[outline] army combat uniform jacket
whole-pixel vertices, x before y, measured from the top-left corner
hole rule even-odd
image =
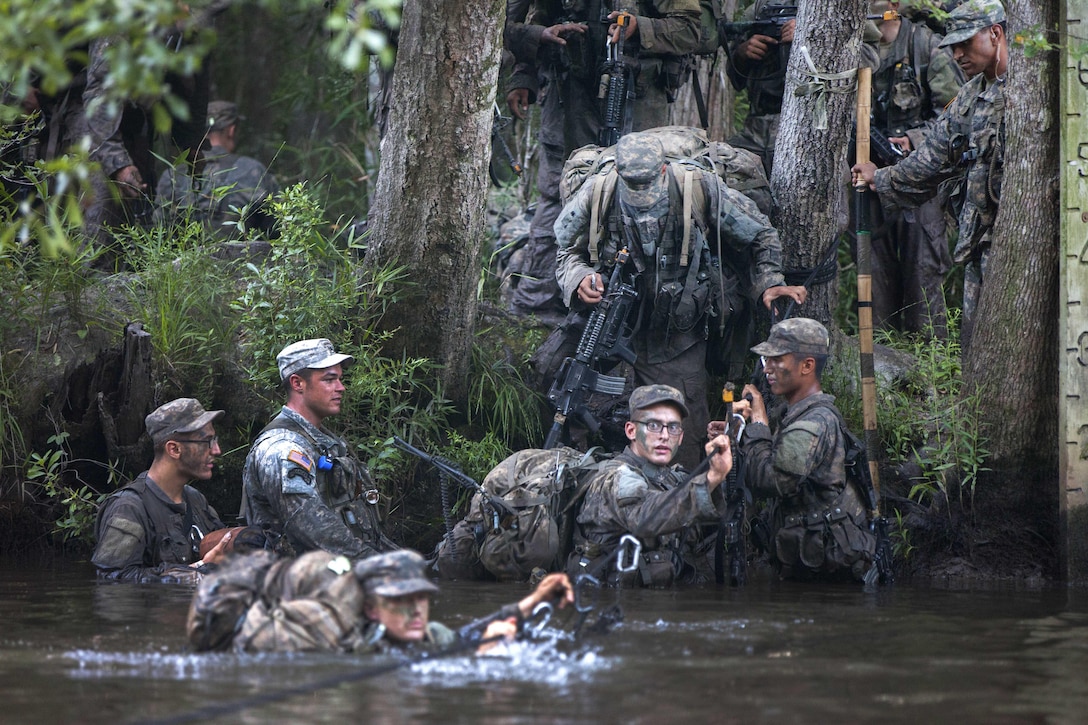
[[[572,575],[587,571],[610,583],[662,587],[677,581],[695,581],[701,573],[698,560],[695,525],[699,522],[719,519],[724,509],[724,501],[719,488],[709,492],[705,473],[683,486],[684,475],[671,467],[658,467],[637,456],[628,448],[615,458],[601,465],[601,470],[590,482],[578,517],[575,532],[575,549],[568,563],[568,573]],[[615,557],[620,538],[629,533],[641,541],[642,549],[637,572],[622,576],[615,569]],[[602,557],[609,560],[607,566],[597,563]]]
[[[221,237],[227,238],[241,234],[236,224],[243,219],[243,209],[247,218],[267,199],[279,190],[278,184],[265,166],[255,159],[228,152],[223,147],[213,146],[204,153],[201,172],[194,177],[186,163],[164,171],[158,182],[156,193],[160,216],[166,219],[176,216],[202,222]]]
[[[834,396],[818,393],[791,405],[783,417],[779,431],[773,438],[767,426],[755,422],[746,428],[743,445],[748,461],[746,480],[754,496],[774,499],[774,539],[772,555],[780,566],[784,576],[795,578],[819,577],[861,579],[870,566],[875,548],[875,539],[868,529],[868,514],[855,488],[847,482],[845,464],[846,440],[842,432],[841,414],[834,406]]]
[[[922,144],[908,157],[894,166],[877,170],[874,179],[876,190],[885,206],[893,208],[906,208],[917,206],[936,195],[942,184],[951,180],[960,185],[953,198],[954,209],[959,222],[959,237],[952,257],[957,263],[978,262],[991,243],[991,233],[997,210],[1003,173],[1004,135],[1004,76],[988,82],[982,73],[966,82],[954,100],[926,133]]]
[[[183,488],[183,503],[174,503],[144,471],[131,483],[115,492],[103,503],[97,518],[95,530],[97,544],[92,559],[101,577],[125,581],[147,582],[152,581],[193,581],[200,573],[187,565],[199,559],[197,548],[204,535],[225,527],[218,515],[199,491],[188,485]]]
[[[377,504],[377,492],[364,465],[349,454],[347,443],[326,430],[314,426],[293,410],[283,407],[280,413],[257,437],[246,460],[243,472],[244,514],[249,524],[267,528],[284,537],[287,545],[297,554],[319,549],[353,558],[361,558],[397,547],[381,533]]]

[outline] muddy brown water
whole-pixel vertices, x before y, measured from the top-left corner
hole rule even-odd
[[[98,583],[88,563],[58,561],[43,565],[0,561],[0,723],[117,723],[155,720],[208,722],[517,723],[1075,723],[1088,721],[1088,592],[1059,588],[1031,591],[998,588],[971,590],[903,585],[869,594],[853,588],[790,585],[762,577],[740,590],[712,586],[671,591],[626,591],[620,597],[626,621],[608,635],[579,642],[552,638],[514,645],[493,656],[440,658],[268,703],[265,697],[392,663],[384,658],[323,655],[270,656],[200,655],[187,651],[183,627],[191,591],[184,587]],[[435,618],[456,627],[524,594],[517,585],[446,583],[433,608]],[[248,707],[212,718],[207,708],[229,709],[247,699]],[[610,604],[617,593],[605,592],[601,603]]]

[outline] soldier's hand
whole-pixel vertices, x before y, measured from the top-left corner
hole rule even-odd
[[[603,299],[604,283],[603,277],[599,274],[594,272],[584,277],[577,289],[577,293],[580,300],[588,305],[596,305]]]
[[[726,421],[716,421],[710,421],[707,426],[707,439],[712,440],[718,436],[726,434],[727,430],[727,425]],[[734,412],[738,412],[734,408]],[[734,401],[734,407],[736,404]]]
[[[710,467],[707,473],[708,490],[712,490],[725,480],[732,468],[733,463],[730,438],[723,434],[717,436],[706,444],[704,449],[710,460]]]
[[[541,35],[540,42],[561,45],[567,45],[566,37],[572,34],[584,35],[588,28],[585,24],[572,22],[558,24],[545,28]]]
[[[518,602],[518,607],[523,617],[529,617],[540,602],[557,602],[559,609],[574,603],[574,590],[568,577],[564,572],[548,574],[540,582],[532,593]]]
[[[528,89],[522,88],[518,88],[510,90],[506,97],[507,104],[511,112],[520,120],[524,120],[527,114],[529,93]]]
[[[501,641],[513,641],[517,634],[517,626],[516,622],[512,617],[504,620],[497,620],[489,623],[483,634],[483,639],[492,641],[487,641],[479,646],[476,651],[477,654],[483,654]],[[496,639],[501,637],[502,640]]]
[[[622,14],[627,15],[624,38],[625,41],[630,39],[635,34],[637,27],[637,23],[636,16],[620,11],[613,11],[608,16],[608,20],[613,21],[617,18]],[[609,26],[609,33],[611,37],[611,41],[614,45],[619,42],[619,33],[621,26],[614,22]]]
[[[786,44],[793,42],[796,26],[796,18],[790,18],[782,27],[779,42]]]
[[[912,144],[910,138],[907,136],[901,136],[897,137],[889,137],[889,141],[897,146],[905,153],[909,154],[912,150]]]
[[[760,61],[764,58],[771,47],[778,45],[778,41],[772,37],[760,34],[755,34],[737,46],[734,54],[741,58],[751,61]]]
[[[203,564],[216,564],[220,563],[227,553],[227,547],[232,537],[232,533],[229,532],[224,534],[220,541],[205,554],[202,560]]]
[[[804,303],[807,298],[807,289],[803,286],[789,286],[782,285],[768,288],[763,294],[762,299],[763,303],[767,309],[771,309],[771,305],[775,299],[788,296],[797,302],[799,305]]]
[[[741,399],[734,402],[734,412],[739,413],[750,423],[762,423],[768,426],[769,422],[764,401],[758,388],[751,384],[747,384],[742,391]]]
[[[118,170],[113,176],[119,190],[120,195],[126,199],[134,199],[138,198],[146,192],[146,186],[138,169],[133,165],[129,165]]]
[[[875,184],[874,179],[877,166],[873,162],[856,163],[851,169],[852,175],[852,185],[856,187],[866,183],[872,190],[875,190]]]

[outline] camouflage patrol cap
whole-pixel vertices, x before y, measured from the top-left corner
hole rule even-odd
[[[206,411],[196,398],[179,398],[164,404],[145,417],[145,427],[155,446],[171,439],[177,434],[191,433],[197,431],[224,414],[223,410]]]
[[[354,573],[368,595],[376,595],[384,597],[395,597],[425,592],[431,593],[439,591],[438,587],[424,575],[426,563],[421,554],[409,549],[402,549],[391,552],[369,557],[355,564]]]
[[[1006,21],[1006,14],[1005,9],[1000,0],[967,0],[952,11],[945,24],[946,37],[940,42],[939,47],[945,47],[966,41],[982,30]]]
[[[629,419],[634,420],[637,411],[662,403],[666,403],[674,405],[680,410],[682,417],[687,417],[689,412],[682,392],[671,386],[659,384],[638,387],[631,394],[629,400]]]
[[[292,375],[306,369],[325,369],[339,364],[345,368],[351,365],[355,360],[351,355],[336,353],[332,341],[323,338],[299,341],[283,348],[277,356],[277,362],[282,381],[286,380]]]
[[[648,208],[668,194],[667,177],[663,171],[666,160],[663,148],[659,140],[650,135],[639,133],[630,133],[620,138],[616,148],[616,163],[622,200],[636,207]]]
[[[207,126],[210,131],[222,131],[246,117],[240,115],[236,104],[228,101],[217,100],[209,102],[207,110]]]
[[[790,353],[826,356],[829,352],[829,334],[826,328],[818,321],[806,318],[791,318],[775,324],[771,329],[768,340],[752,348],[752,351],[761,356],[774,357]]]

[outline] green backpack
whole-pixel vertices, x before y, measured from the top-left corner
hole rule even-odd
[[[440,574],[447,578],[480,579],[489,575],[501,581],[526,581],[537,568],[553,572],[564,568],[570,550],[577,505],[584,491],[582,484],[598,467],[594,449],[585,454],[572,448],[562,447],[554,449],[528,449],[513,454],[496,466],[483,481],[482,488],[505,504],[506,511],[497,510],[478,493],[472,498],[469,513],[439,545],[437,564]]]

